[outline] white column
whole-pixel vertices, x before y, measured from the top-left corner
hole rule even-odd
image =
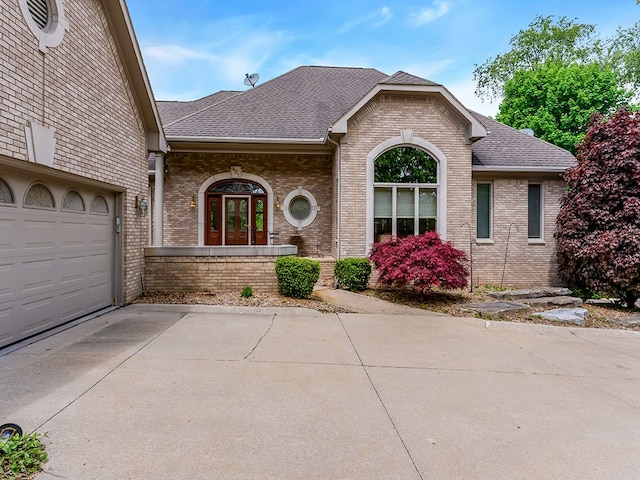
[[[162,154],[155,153],[155,191],[153,209],[153,246],[163,246],[163,207],[164,185],[164,158]]]

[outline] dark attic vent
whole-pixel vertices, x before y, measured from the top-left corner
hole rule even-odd
[[[30,13],[33,19],[41,30],[45,29],[49,22],[50,15],[50,11],[48,3],[48,0],[27,0],[27,5]]]

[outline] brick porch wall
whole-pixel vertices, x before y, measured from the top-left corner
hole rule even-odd
[[[251,286],[255,293],[265,292],[272,293],[278,292],[278,286],[275,268],[276,256],[244,257],[173,256],[146,256],[145,291],[222,292],[235,291],[240,292],[245,286]],[[333,258],[314,259],[320,263],[320,277],[318,285],[333,286],[333,267],[335,262]]]

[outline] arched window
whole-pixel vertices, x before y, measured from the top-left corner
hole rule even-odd
[[[91,206],[91,213],[98,214],[109,214],[109,208],[106,199],[100,195],[96,195],[92,201]]]
[[[13,204],[14,202],[13,195],[8,185],[4,180],[0,179],[0,203],[2,203]]]
[[[409,146],[399,146],[386,151],[377,157],[374,162],[374,242],[385,241],[393,237],[404,237],[437,230],[438,192],[438,163],[428,152]]]
[[[62,206],[62,210],[70,211],[75,212],[85,212],[85,206],[84,201],[81,196],[77,191],[71,190],[65,194],[63,199]]]
[[[53,196],[47,187],[41,184],[35,184],[30,187],[25,196],[24,202],[24,206],[34,208],[51,209],[55,208],[55,204]]]

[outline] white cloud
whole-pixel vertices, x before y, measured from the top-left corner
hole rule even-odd
[[[383,6],[383,7],[368,15],[357,18],[346,23],[337,33],[346,33],[361,25],[370,24],[373,28],[377,28],[388,22],[393,16],[393,14],[387,6]]]
[[[425,8],[416,13],[412,13],[410,16],[409,22],[411,26],[418,27],[431,22],[445,15],[450,9],[450,3],[442,0],[434,0],[432,8]]]

